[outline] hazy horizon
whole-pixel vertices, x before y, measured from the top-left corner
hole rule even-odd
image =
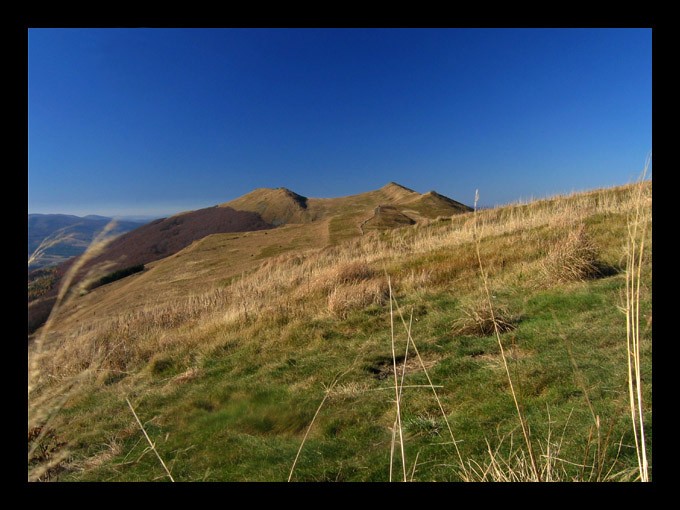
[[[212,207],[239,197],[233,196],[218,203],[204,204],[165,206],[150,208],[130,208],[126,207],[102,209],[95,206],[96,211],[92,212],[88,209],[72,209],[67,212],[63,210],[43,210],[37,211],[29,210],[27,214],[62,214],[82,217],[90,215],[95,215],[123,219],[140,217],[151,220],[156,218],[167,217],[180,213],[195,210]],[[592,190],[598,188],[585,188],[583,189],[567,189],[563,191],[541,195],[521,196],[511,201],[500,203],[487,203],[483,198],[483,190],[479,190],[480,194],[480,201],[477,208],[486,208],[506,205],[516,202],[524,202],[549,198],[559,195],[565,195]],[[471,206],[474,202],[474,194],[469,198],[450,196],[450,198]],[[638,179],[642,175],[639,175],[627,182],[617,183],[605,187],[613,187],[630,184]],[[402,183],[398,183],[414,190],[420,193],[424,193],[431,190],[419,190]],[[334,198],[346,195],[339,195],[333,196],[329,195],[324,197],[307,197],[311,198]],[[292,191],[304,195],[301,190],[292,189]],[[372,191],[374,189],[367,189],[356,193]],[[441,192],[435,189],[434,191]]]

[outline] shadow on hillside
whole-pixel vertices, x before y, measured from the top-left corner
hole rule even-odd
[[[613,265],[600,261],[595,261],[593,265],[594,265],[594,271],[590,279],[599,279],[614,276],[622,272],[622,269]]]

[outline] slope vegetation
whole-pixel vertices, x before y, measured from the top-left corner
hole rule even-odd
[[[628,399],[625,303],[629,232],[640,232],[643,248],[634,255],[641,263],[639,295],[640,371],[647,457],[652,460],[651,332],[651,184],[647,183],[456,215],[449,221],[419,222],[403,228],[369,231],[345,242],[321,235],[333,221],[293,224],[258,232],[212,235],[150,265],[149,270],[69,300],[31,346],[29,477],[44,480],[169,480],[168,472],[176,480],[358,481],[415,480],[635,480],[639,469]],[[354,219],[351,203],[369,208],[367,218],[390,192],[417,212],[419,196],[392,186],[364,197],[318,204]],[[519,421],[507,375],[509,371],[524,422]],[[148,434],[168,471],[149,449],[144,434]],[[520,425],[525,422],[530,432],[527,449]],[[307,199],[307,210],[315,208],[314,199]],[[130,405],[145,428],[142,433]]]
[[[113,241],[102,254],[92,259],[81,273],[98,264],[109,263],[109,271],[146,263],[147,273],[128,278],[109,289],[97,290],[81,300],[77,320],[88,320],[127,308],[131,309],[150,303],[167,303],[189,293],[204,292],[220,281],[224,282],[259,266],[263,259],[289,252],[323,248],[374,230],[383,230],[419,223],[424,224],[444,212],[450,215],[468,211],[469,207],[432,192],[422,195],[395,183],[390,183],[381,189],[353,196],[328,199],[305,198],[285,188],[271,189],[261,188],[221,206],[188,213],[157,221]],[[166,259],[163,264],[149,264],[162,258]],[[215,220],[221,216],[228,220],[221,224]],[[265,229],[271,225],[280,225],[275,229]],[[408,210],[411,217],[405,215],[401,210]],[[201,241],[188,246],[194,240]],[[247,230],[240,235],[231,235]]]

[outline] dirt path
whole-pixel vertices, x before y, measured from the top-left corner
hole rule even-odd
[[[362,236],[364,235],[364,228],[363,230],[364,225],[372,219],[376,218],[380,211],[381,206],[377,206],[373,211],[373,215],[365,220],[359,225],[359,229]]]

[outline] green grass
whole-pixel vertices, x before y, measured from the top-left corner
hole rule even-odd
[[[382,318],[359,312],[347,321],[296,325],[287,332],[289,344],[274,355],[235,346],[227,356],[217,350],[203,360],[203,375],[164,394],[169,383],[149,386],[135,406],[146,418],[161,417],[150,423],[148,433],[159,440],[158,448],[177,480],[191,480],[208,473],[206,480],[284,480],[301,437],[323,394],[322,382],[329,383],[335,373],[348,366],[347,352],[358,353],[366,345],[361,361],[370,368],[389,360],[386,330]],[[535,438],[546,437],[547,411],[559,429],[567,425],[570,439],[562,450],[566,459],[582,458],[592,421],[581,390],[576,382],[563,337],[568,340],[589,388],[589,398],[601,417],[612,416],[615,439],[627,432],[626,418],[615,413],[626,401],[621,345],[606,341],[613,335],[625,334],[616,305],[622,279],[616,278],[536,294],[528,299],[518,296],[510,303],[526,317],[504,341],[526,351],[526,357],[512,363],[512,370]],[[498,348],[493,338],[451,337],[447,329],[458,313],[447,294],[432,296],[435,310],[421,317],[413,330],[424,356],[444,356],[431,370],[433,380],[445,385],[440,391],[456,436],[463,441],[461,448],[470,459],[485,456],[485,442],[516,429],[512,403],[507,394],[504,376],[497,364]],[[377,379],[372,371],[358,366],[341,383],[355,382],[373,391],[331,400],[322,412],[303,451],[294,478],[300,480],[386,480],[390,415],[388,380]],[[412,389],[405,394],[407,454],[412,460],[420,450],[417,479],[456,479],[453,474],[433,464],[454,462],[450,451],[435,445],[446,440],[444,425],[430,396],[425,389]],[[129,419],[114,386],[94,390],[82,409],[100,408],[102,412],[95,416],[69,413],[70,434],[90,428],[86,443],[104,443],[106,438],[117,433]],[[83,474],[71,473],[61,479],[88,480],[149,480],[164,474],[150,454],[124,469],[112,469],[122,458],[114,459],[109,467]],[[120,457],[138,458],[145,446],[134,430],[125,441]],[[162,359],[152,362],[151,374],[154,379],[181,371]],[[426,385],[422,372],[407,375],[407,384]],[[364,320],[367,329],[358,335],[352,323]],[[309,386],[300,391],[292,389],[299,380],[310,380]],[[624,448],[619,461],[630,461],[632,452]],[[308,347],[300,351],[300,338],[308,338]],[[93,435],[92,422],[103,428]]]

